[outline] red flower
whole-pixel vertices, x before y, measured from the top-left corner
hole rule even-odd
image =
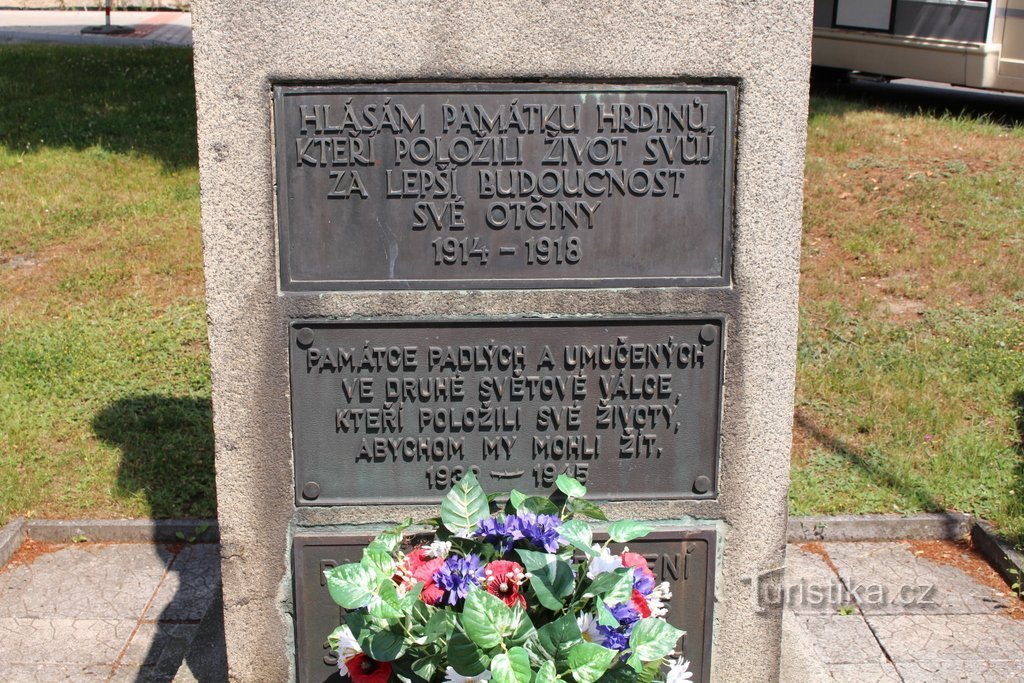
[[[348,675],[353,683],[387,683],[392,673],[392,665],[388,662],[379,662],[370,658],[364,654],[360,653],[347,661]]]
[[[426,604],[433,605],[437,603],[443,595],[444,591],[435,585],[433,576],[444,564],[444,558],[426,558],[426,549],[421,547],[406,555],[404,562],[399,566],[393,579],[398,585],[408,590],[414,587],[418,583],[425,584],[419,598]]]
[[[516,562],[500,560],[489,563],[485,568],[485,587],[487,592],[498,597],[507,605],[511,607],[518,605],[526,607],[525,597],[518,591],[525,578],[524,568]]]
[[[631,601],[632,606],[635,608],[642,618],[646,618],[650,617],[652,613],[645,597],[638,590],[634,589],[632,592]]]
[[[646,558],[637,553],[627,551],[620,554],[624,566],[628,568],[638,568],[641,574],[648,577],[653,580],[655,576],[653,572],[649,567]]]

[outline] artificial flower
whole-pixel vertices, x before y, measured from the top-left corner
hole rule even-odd
[[[667,581],[663,581],[662,583],[655,587],[647,598],[647,602],[653,617],[663,617],[668,613],[664,603],[671,599],[672,595]]]
[[[441,558],[428,558],[426,548],[421,547],[406,555],[399,565],[394,578],[398,586],[400,594],[404,594],[419,582],[424,584],[419,598],[426,604],[435,605],[443,595],[444,591],[435,585],[434,574],[443,567],[445,560]]]
[[[549,553],[557,552],[561,538],[559,531],[562,523],[560,518],[556,515],[536,514],[527,510],[522,510],[516,514],[518,530],[522,537]]]
[[[347,665],[348,673],[352,683],[387,683],[391,677],[392,665],[388,662],[379,662],[361,653],[350,659]]]
[[[436,584],[447,592],[447,601],[448,605],[454,605],[460,600],[464,599],[472,587],[480,585],[484,579],[484,571],[478,556],[471,554],[466,557],[450,556],[439,570],[434,573],[433,577]]]
[[[445,559],[450,553],[452,545],[450,541],[434,541],[426,546],[425,547],[425,556],[431,558],[436,558]]]
[[[491,676],[491,672],[487,670],[472,676],[463,676],[457,673],[453,668],[449,666],[446,671],[445,683],[478,683],[490,680]]]
[[[633,569],[634,581],[634,588],[639,591],[645,596],[651,593],[656,584],[656,578],[653,572],[649,567],[646,559],[641,554],[625,551],[621,555],[623,566],[628,567]]]
[[[496,546],[501,554],[507,553],[512,547],[515,540],[522,537],[518,527],[518,518],[514,515],[507,517],[503,516],[489,517],[478,522],[474,535],[486,542]]]
[[[645,597],[639,590],[633,589],[631,597],[631,606],[637,611],[641,618],[647,618],[651,616],[651,610]]]
[[[347,666],[348,662],[358,655],[362,654],[362,650],[348,626],[342,626],[336,633],[338,640],[337,650],[338,660],[338,668],[342,676],[348,675],[348,670]]]
[[[669,667],[666,679],[666,683],[683,683],[687,681],[691,681],[693,676],[693,672],[689,671],[690,662],[682,657],[675,660],[670,659],[665,662]]]
[[[598,628],[599,624],[595,616],[588,613],[577,616],[577,623],[580,629],[583,640],[588,642],[592,642],[599,645],[603,644],[605,639],[604,635]]]
[[[609,549],[595,544],[592,548],[598,555],[591,557],[587,573],[588,578],[592,579],[596,578],[599,574],[611,572],[623,566],[621,557],[617,555],[612,554]]]
[[[485,588],[487,592],[498,597],[510,607],[517,605],[526,608],[526,599],[518,590],[526,578],[524,568],[516,562],[500,560],[489,563],[485,568]]]

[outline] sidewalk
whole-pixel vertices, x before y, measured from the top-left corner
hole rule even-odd
[[[881,681],[885,682],[1004,681],[1024,679],[1024,608],[990,567],[964,546],[946,541],[904,541],[896,542],[834,542],[789,545],[784,592],[767,600],[786,600],[784,645],[782,681],[796,683]],[[149,681],[226,681],[219,593],[219,564],[216,544],[81,543],[56,545],[27,540],[10,563],[0,570],[0,680],[13,683],[60,680]]]
[[[111,13],[111,24],[134,28],[131,33],[120,35],[81,34],[82,27],[105,25],[105,14],[101,11],[21,10],[0,10],[0,44],[10,42],[37,42],[116,46],[159,46],[190,47],[192,43],[191,14],[187,12],[176,12],[168,11],[154,12],[116,11]]]

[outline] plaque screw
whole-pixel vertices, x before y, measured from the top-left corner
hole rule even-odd
[[[303,486],[302,493],[303,498],[310,500],[314,500],[318,498],[320,494],[320,485],[316,482],[310,481]]]
[[[308,347],[313,343],[314,339],[313,331],[307,327],[303,327],[297,331],[296,338],[298,344],[303,347]]]
[[[714,342],[717,336],[717,329],[714,325],[706,324],[701,329],[699,333],[699,338],[702,343],[707,344]]]
[[[701,494],[707,493],[711,487],[711,483],[710,478],[704,475],[701,475],[696,478],[694,482],[693,488],[696,493]]]

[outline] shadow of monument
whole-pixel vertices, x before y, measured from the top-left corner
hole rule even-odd
[[[863,473],[878,485],[894,490],[922,509],[931,512],[943,512],[946,508],[925,485],[912,479],[908,474],[899,472],[887,465],[885,457],[874,457],[854,447],[840,437],[830,434],[809,418],[803,410],[797,409],[794,418],[797,425],[823,447],[841,457]]]
[[[146,496],[154,518],[215,516],[212,410],[209,398],[141,394],[119,399],[98,413],[91,424],[95,435],[122,450],[116,486],[123,494]],[[150,638],[148,650],[139,667],[136,681],[171,681],[180,669],[187,668],[196,681],[212,683],[227,680],[219,567],[219,547],[203,538],[211,535],[198,526],[183,538],[157,533],[153,539],[155,551],[168,568],[157,595],[162,608],[159,617],[144,613],[141,633]],[[174,590],[173,596],[166,596],[166,590]]]
[[[1016,442],[1014,448],[1016,459],[1015,473],[1013,490],[1018,492],[1013,496],[1009,512],[1012,517],[1020,518],[1024,516],[1024,389],[1019,389],[1013,393],[1013,400],[1016,413]],[[1024,550],[1024,526],[1021,526],[1010,540],[1020,550]]]

